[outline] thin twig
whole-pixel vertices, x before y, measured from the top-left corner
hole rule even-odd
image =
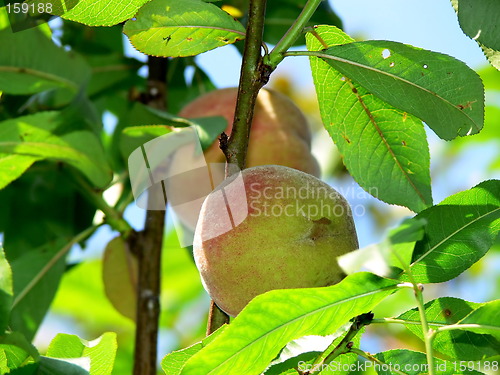
[[[324,358],[322,353],[312,365],[312,369],[307,371],[302,374],[305,375],[311,375],[319,371],[324,367],[330,363],[341,354],[345,354],[350,352],[353,345],[352,341],[354,338],[360,331],[363,327],[370,324],[373,318],[373,313],[366,313],[356,317],[349,330],[339,344],[335,346],[331,352]],[[326,352],[327,352],[332,348],[328,348]]]
[[[231,134],[225,147],[223,147],[223,151],[229,164],[234,164],[241,170],[245,168],[246,157],[251,124],[253,117],[253,111],[258,93],[262,86],[267,83],[264,68],[261,61],[261,48],[265,14],[266,0],[251,0],[250,3],[246,39],[242,63],[236,108]],[[228,175],[232,174],[231,171],[227,172]]]
[[[105,214],[105,224],[109,224],[113,230],[118,231],[125,238],[132,232],[132,228],[127,221],[123,219],[121,213],[107,203],[103,197],[102,192],[96,191],[84,177],[80,174],[72,171],[72,175],[76,188],[100,210]]]
[[[304,5],[303,10],[285,34],[266,58],[265,63],[273,69],[275,69],[285,56],[284,53],[288,51],[288,50],[303,32],[305,27],[316,10],[322,1],[323,0],[310,0]]]

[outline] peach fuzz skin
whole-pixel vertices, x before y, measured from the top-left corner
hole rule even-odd
[[[268,165],[246,169],[242,173],[246,194],[234,183],[236,177],[225,180],[204,202],[195,234],[194,257],[205,288],[217,305],[230,316],[236,316],[253,297],[274,289],[316,287],[328,286],[338,282],[345,276],[337,264],[337,257],[358,248],[358,242],[350,208],[344,198],[332,188],[315,177],[297,170],[282,166]],[[236,222],[236,226],[219,235],[222,223],[228,223],[228,208],[233,218],[244,217],[241,223]],[[223,188],[229,206],[221,202],[216,193]],[[301,192],[301,196],[294,195],[294,191]],[[305,211],[295,207],[308,207]],[[267,204],[268,211],[263,210]]]

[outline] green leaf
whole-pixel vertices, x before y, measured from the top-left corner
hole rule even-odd
[[[1,7],[0,10],[0,30],[5,28],[9,27],[10,24],[8,16],[8,13],[5,7]]]
[[[306,335],[329,335],[355,316],[368,312],[383,299],[394,291],[397,285],[395,281],[384,279],[369,273],[358,273],[349,276],[337,285],[321,288],[282,290],[271,291],[257,297],[248,304],[219,337],[189,360],[183,369],[181,375],[205,375],[225,373],[231,373],[232,369],[238,369],[238,373],[261,373],[288,342]]]
[[[93,98],[102,97],[106,97],[106,95],[116,95],[117,89],[129,89],[135,85],[139,87],[142,83],[143,78],[137,75],[137,70],[141,68],[142,64],[135,59],[131,58],[126,58],[117,53],[112,54],[86,56],[92,67],[92,76],[87,91],[88,95]]]
[[[79,338],[78,336],[66,334],[59,334],[54,338],[50,344],[46,355],[52,358],[75,359],[85,357],[90,359],[90,375],[109,375],[112,371],[117,348],[116,333],[108,332],[93,341],[87,341]]]
[[[182,128],[192,126],[196,128],[200,141],[201,145],[204,150],[211,146],[214,141],[227,127],[227,121],[222,117],[211,117],[192,119],[186,119],[172,115],[166,112],[162,111],[137,103],[130,112],[129,127],[124,128],[120,142],[120,149],[124,158],[128,159],[129,155],[138,147],[151,140],[158,137],[171,132],[176,128]]]
[[[65,268],[65,257],[58,257],[60,248],[53,244],[49,244],[39,249],[31,250],[18,258],[11,261],[14,291],[14,299],[10,322],[10,327],[14,330],[22,332],[28,340],[32,340],[47,311],[54,296]],[[62,247],[65,239],[60,239],[57,243]],[[36,309],[32,308],[36,305]]]
[[[490,334],[498,340],[500,340],[500,300],[496,300],[494,301],[488,302],[482,305],[473,311],[459,322],[457,324],[470,324],[479,325],[482,327],[472,328],[468,328],[477,333]],[[498,341],[499,345],[497,347],[500,351],[500,342]]]
[[[435,283],[447,281],[456,277],[484,256],[496,239],[500,230],[500,180],[489,180],[483,182],[471,189],[448,197],[439,204],[420,213],[416,217],[427,221],[424,238],[416,244],[410,268],[416,282],[425,283]],[[408,280],[408,275],[403,275],[403,280]]]
[[[323,51],[320,56],[335,69],[362,86],[370,92],[390,104],[420,118],[442,139],[449,140],[462,136],[478,133],[482,129],[484,120],[484,90],[481,79],[475,72],[462,62],[446,55],[391,41],[365,41],[333,46]]]
[[[323,122],[330,135],[342,154],[344,163],[352,176],[367,192],[388,203],[403,205],[417,212],[424,209],[432,204],[429,167],[430,159],[425,131],[422,123],[414,117],[387,104],[358,85],[352,82],[321,59],[311,56],[311,66]],[[353,41],[350,37],[335,27],[319,26],[306,35],[308,49],[313,51],[322,50],[324,46],[315,35],[319,36],[326,45],[349,43]]]
[[[10,183],[20,177],[38,158],[30,156],[24,155],[0,154],[0,189],[2,189]]]
[[[89,131],[76,131],[59,136],[55,135],[62,124],[63,117],[57,112],[41,112],[34,114],[0,122],[0,153],[5,153],[33,157],[37,160],[48,159],[66,162],[79,170],[97,187],[104,187],[111,181],[112,173],[108,165],[101,145],[97,137]]]
[[[466,360],[478,360],[496,355],[500,347],[500,343],[494,336],[458,330],[440,332],[433,341],[433,348],[443,354],[452,359]],[[448,325],[460,323],[466,316],[476,309],[480,308],[481,304],[450,297],[443,297],[431,301],[425,304],[425,312],[430,328],[435,329]],[[420,324],[420,317],[417,307],[402,314],[398,318],[406,321],[405,327],[418,337],[423,340],[422,328]]]
[[[27,249],[37,249],[42,246],[57,247],[57,239],[64,238],[69,240],[77,234],[92,225],[92,221],[95,215],[96,208],[78,191],[79,187],[72,180],[71,171],[57,163],[46,161],[41,161],[36,163],[18,179],[0,191],[0,230],[4,235],[5,252],[8,260],[12,263],[15,259],[27,254]]]
[[[190,58],[179,58],[171,60],[169,67],[169,75],[167,99],[169,110],[172,113],[177,113],[187,104],[203,94],[216,89],[209,76],[203,69],[196,65],[194,58],[188,57]],[[184,74],[187,69],[194,69],[193,76],[191,80]]]
[[[391,350],[375,354],[374,357],[383,363],[388,365],[385,371],[384,366],[378,366],[378,371],[376,372],[380,375],[389,375],[398,374],[390,369],[398,369],[408,375],[419,375],[428,371],[427,361],[425,353],[418,352],[402,349],[398,349],[396,350]],[[455,375],[460,374],[477,375],[482,373],[472,370],[462,370],[458,362],[449,362],[435,357],[435,373],[441,375]]]
[[[335,334],[326,336],[306,336],[293,341],[287,344],[281,351],[277,359],[273,360],[265,372],[265,375],[291,374],[297,374],[297,368],[302,371],[312,369],[314,363],[318,357],[325,359],[340,342],[352,324],[348,323],[340,328]],[[321,375],[343,375],[351,373],[345,370],[357,360],[357,355],[353,353],[344,354],[336,358],[334,363],[321,371]],[[353,347],[359,347],[361,338],[364,328],[352,339]]]
[[[266,8],[266,12],[264,34],[264,41],[271,44],[276,44],[296,20],[307,1],[305,0],[275,0],[268,2]],[[330,5],[327,1],[321,2],[316,11],[309,20],[306,26],[310,26],[322,24],[326,24],[336,26],[342,28],[342,22],[338,16],[332,9]],[[304,38],[301,36],[293,45],[304,45]]]
[[[32,94],[55,88],[64,88],[76,93],[79,87],[83,85],[90,79],[90,68],[80,56],[75,53],[56,46],[53,41],[38,28],[30,29],[14,33],[8,28],[0,31],[0,76],[0,91],[10,94]]]
[[[4,349],[0,349],[0,373],[5,374],[9,372],[10,370],[8,366],[8,361],[6,352]]]
[[[0,335],[4,332],[8,322],[9,318],[12,301],[13,292],[12,279],[12,274],[10,266],[6,259],[6,258],[2,247],[0,243]]]
[[[472,2],[463,0],[451,0],[452,5],[456,13],[459,14],[459,2],[469,8],[462,11],[462,19],[465,13],[465,21],[471,27],[471,31],[475,29],[478,31],[477,25],[484,22],[489,32],[490,31],[497,26],[491,23],[490,16],[495,16],[495,12],[491,14],[484,20],[475,17],[474,10],[471,8]],[[500,70],[500,50],[487,47],[478,40],[476,41],[489,61],[492,66],[499,70]],[[489,7],[493,8],[498,5],[493,3],[495,1],[483,0],[474,1],[474,5],[478,6],[482,12]],[[488,34],[488,39],[493,38],[493,42],[495,39],[495,35],[490,32]],[[477,31],[471,38],[477,37]],[[461,21],[459,15],[459,23]],[[497,44],[499,39],[496,39]]]
[[[139,10],[134,19],[127,21],[124,27],[124,32],[130,39],[135,48],[148,55],[168,57],[191,56],[222,46],[233,43],[244,38],[245,30],[242,25],[228,14],[216,6],[199,0],[152,0]]]
[[[161,365],[164,372],[168,375],[179,375],[186,362],[195,354],[205,347],[210,343],[224,331],[227,327],[227,325],[224,325],[207,337],[200,342],[188,347],[181,350],[175,351],[171,353],[166,355],[162,360]]]
[[[4,335],[0,335],[0,370],[2,367],[12,370],[16,369],[30,362],[33,362],[39,359],[39,355],[34,346],[30,344],[22,334],[18,332],[15,332]]]
[[[500,51],[500,29],[498,25],[498,16],[500,13],[500,3],[496,0],[458,0],[458,17],[460,26],[466,35],[481,44],[496,51]]]
[[[111,0],[68,0],[59,2],[55,2],[51,0],[28,0],[27,3],[40,4],[52,4],[52,10],[50,13],[61,17],[65,19],[85,24],[91,26],[112,26],[120,23],[134,16],[139,8],[150,0],[131,0],[127,1]]]

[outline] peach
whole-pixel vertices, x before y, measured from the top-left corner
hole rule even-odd
[[[284,95],[272,90],[262,89],[257,98],[250,135],[247,157],[247,167],[272,164],[288,166],[319,177],[320,173],[319,166],[316,160],[310,152],[311,136],[309,125],[304,115],[292,101]],[[228,126],[225,132],[229,135],[231,131],[237,97],[237,88],[227,88],[213,91],[198,98],[183,108],[179,113],[180,117],[191,118],[217,116],[222,116],[227,120]],[[206,163],[221,163],[226,162],[217,140],[205,153]]]
[[[204,201],[194,236],[194,257],[205,289],[218,306],[229,315],[236,316],[253,297],[274,289],[332,286],[345,276],[337,263],[337,257],[358,248],[358,242],[350,208],[345,199],[331,187],[314,176],[284,166],[268,165],[246,169],[221,183]]]

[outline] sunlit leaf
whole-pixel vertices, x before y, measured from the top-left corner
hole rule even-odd
[[[357,84],[352,82],[322,59],[311,57],[311,66],[323,123],[343,156],[343,161],[350,173],[360,186],[374,196],[388,203],[403,205],[418,212],[432,204],[429,167],[430,161],[425,131],[420,120],[387,104]],[[335,27],[319,26],[306,35],[308,49],[314,51],[322,50],[327,46],[351,42],[354,40]]]
[[[3,335],[0,335],[0,369],[3,367],[9,370],[17,369],[30,362],[38,361],[39,357],[39,353],[32,344],[30,344],[22,334],[18,332],[14,332]],[[9,374],[9,371],[4,372]]]
[[[398,369],[408,375],[419,375],[427,372],[428,368],[426,354],[421,352],[412,351],[403,349],[399,349],[395,350],[391,350],[375,354],[374,356],[380,361],[388,366],[379,365],[378,368],[377,374],[382,375],[392,375],[396,373],[389,369]],[[473,370],[462,370],[458,362],[445,361],[435,357],[435,373],[442,375],[456,375],[460,374],[475,375],[483,374]]]
[[[283,290],[272,291],[256,297],[245,308],[231,323],[226,330],[209,345],[191,358],[186,364],[181,375],[203,375],[229,373],[236,367],[240,373],[259,373],[266,369],[268,364],[288,342],[306,335],[330,335],[353,317],[369,311],[383,299],[395,290],[397,282],[366,273],[358,273],[349,276],[337,285],[323,288]]]
[[[391,41],[367,41],[337,45],[322,51],[321,56],[328,64],[372,93],[388,103],[420,118],[442,139],[450,140],[460,136],[478,133],[482,129],[484,120],[484,90],[481,79],[475,72],[462,62],[446,55]]]
[[[13,290],[12,283],[12,274],[11,269],[6,259],[6,258],[2,247],[0,243],[0,334],[4,332],[8,322],[12,301]]]
[[[47,351],[46,356],[53,358],[70,359],[78,359],[84,357],[89,359],[89,370],[90,375],[109,375],[112,371],[117,348],[116,334],[111,332],[107,332],[95,340],[89,341],[84,340],[75,335],[59,334],[52,340]]]
[[[202,340],[202,341],[181,350],[175,351],[171,353],[166,355],[162,360],[161,365],[164,372],[168,375],[179,375],[186,362],[195,354],[210,343],[217,337],[228,327],[224,325],[216,331],[209,336]]]
[[[150,0],[132,0],[128,1],[112,0],[68,0],[55,2],[51,0],[28,0],[27,3],[38,4],[51,4],[51,9],[50,13],[56,15],[60,16],[65,19],[85,24],[91,26],[110,26],[118,24],[134,16],[139,8]]]
[[[331,353],[332,349],[341,342],[344,336],[351,326],[351,322],[340,328],[335,334],[326,336],[306,336],[288,343],[281,351],[277,359],[273,360],[264,374],[266,375],[291,374],[297,374],[297,368],[302,371],[313,369],[313,364],[319,357],[324,358]],[[322,369],[321,375],[345,375],[350,373],[349,366],[356,362],[357,356],[354,352],[337,357],[334,362],[327,367]],[[359,347],[362,334],[364,330],[363,328],[352,340],[354,347]]]
[[[460,329],[438,333],[433,342],[434,349],[450,358],[465,360],[477,360],[493,356],[497,354],[500,347],[500,341],[491,335],[465,331]],[[435,329],[447,325],[459,323],[470,313],[481,306],[481,304],[466,301],[461,299],[449,297],[443,297],[431,301],[425,304],[425,312],[430,328]],[[409,330],[421,339],[423,339],[422,329],[418,310],[415,308],[402,314],[397,318],[408,322],[405,325]],[[496,313],[498,316],[498,309]]]
[[[417,242],[410,267],[414,278],[417,282],[426,283],[444,282],[457,276],[483,257],[495,241],[500,230],[500,180],[490,180],[481,183],[472,189],[450,196],[437,205],[430,208],[418,214],[417,218],[426,219],[425,234],[423,239]],[[406,276],[402,277],[407,280]]]
[[[477,308],[459,322],[458,324],[480,325],[482,327],[472,327],[467,329],[477,333],[490,334],[498,340],[500,340],[500,300],[496,300],[485,303]],[[496,348],[500,349],[500,341],[497,341],[499,345]]]
[[[424,228],[426,221],[422,219],[414,218],[406,220],[398,227],[390,232],[387,239],[378,244],[370,245],[364,248],[350,252],[339,257],[338,262],[342,269],[348,274],[359,271],[362,267],[380,276],[389,277],[395,277],[403,270],[408,268],[411,262],[413,252],[416,242],[422,239],[424,235]]]
[[[124,32],[130,39],[135,48],[148,55],[169,57],[192,56],[215,48],[233,43],[244,38],[245,30],[241,24],[227,13],[214,5],[198,0],[152,0],[139,10],[134,19],[127,21],[124,27]]]

